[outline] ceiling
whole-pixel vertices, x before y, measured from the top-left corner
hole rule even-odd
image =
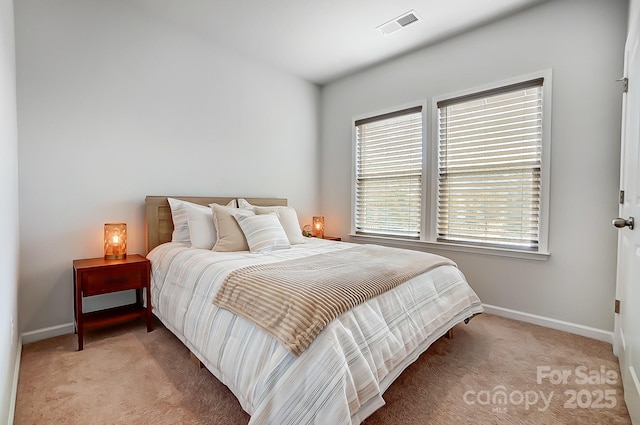
[[[321,85],[348,74],[518,11],[545,0],[179,0],[131,0],[147,12],[157,15],[168,21],[188,28],[203,37],[227,48],[270,64],[317,84]],[[392,34],[384,35],[375,28],[413,9],[421,19]]]

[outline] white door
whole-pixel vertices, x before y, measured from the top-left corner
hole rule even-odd
[[[624,192],[624,201],[620,204],[619,218],[614,221],[619,230],[616,298],[621,301],[620,312],[615,318],[614,351],[619,357],[620,366],[626,401],[633,424],[640,424],[640,263],[640,89],[640,22],[637,15],[630,29],[625,48],[625,75],[628,79],[628,91],[623,97],[621,170],[621,188]],[[635,226],[631,226],[632,218],[635,218]]]

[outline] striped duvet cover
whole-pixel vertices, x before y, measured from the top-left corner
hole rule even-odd
[[[357,306],[331,322],[299,357],[295,356],[277,340],[246,320],[214,305],[213,300],[224,279],[232,270],[246,266],[287,260],[349,248],[354,245],[310,238],[305,244],[295,245],[290,249],[264,254],[252,254],[248,252],[218,252],[189,248],[184,244],[172,242],[158,246],[147,255],[152,264],[151,300],[154,313],[203,363],[222,382],[228,386],[251,417],[250,424],[296,425],[303,424],[358,424],[383,404],[382,394],[404,369],[452,326],[482,310],[480,302],[457,267],[449,265],[437,267],[408,281],[394,289]]]

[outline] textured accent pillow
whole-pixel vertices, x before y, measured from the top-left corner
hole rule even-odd
[[[233,215],[238,223],[246,239],[249,249],[253,253],[266,253],[274,250],[290,248],[289,240],[276,214],[275,213],[259,215],[246,215],[237,213]]]
[[[213,251],[220,252],[249,251],[249,247],[245,237],[237,221],[234,217],[234,214],[245,215],[256,215],[252,210],[242,209],[226,206],[222,206],[214,203],[210,205],[213,216],[213,221],[217,235],[217,239],[213,247]]]
[[[263,214],[276,213],[281,224],[288,238],[290,245],[305,243],[305,239],[302,234],[297,214],[294,208],[285,206],[262,207],[256,206],[252,208],[256,214]]]

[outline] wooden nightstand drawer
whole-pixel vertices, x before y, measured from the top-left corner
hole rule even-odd
[[[88,271],[84,272],[82,278],[82,289],[84,296],[90,296],[132,289],[139,289],[145,287],[145,276],[146,272],[144,267],[135,266],[133,267],[112,267]]]

